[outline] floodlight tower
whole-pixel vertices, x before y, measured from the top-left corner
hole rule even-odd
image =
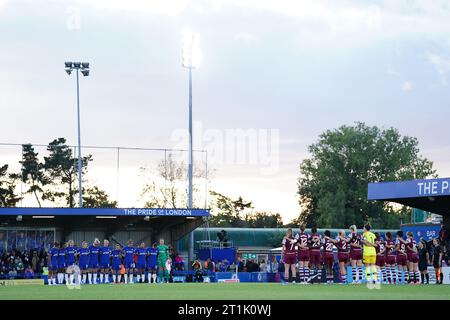
[[[192,69],[198,68],[201,60],[201,54],[199,46],[199,33],[186,32],[183,34],[182,55],[182,66],[188,69],[189,73],[189,151],[188,174],[188,207],[193,209],[193,155],[192,112]],[[194,233],[192,230],[189,235],[189,240],[188,259],[190,263],[192,262],[194,253]]]
[[[69,62],[65,62],[65,70],[69,76],[73,72],[71,71],[76,70],[77,104],[77,110],[78,142],[78,171],[79,193],[79,207],[81,208],[83,204],[82,195],[82,167],[81,148],[81,144],[80,121],[80,110],[79,87],[79,71],[81,71],[82,75],[86,77],[89,76],[90,70],[88,62],[71,62],[67,61]]]

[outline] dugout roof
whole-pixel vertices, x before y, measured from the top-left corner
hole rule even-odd
[[[387,182],[369,183],[368,188],[368,200],[389,201],[416,208],[442,215],[448,219],[450,216],[450,178],[437,178],[439,179],[416,180],[396,182]]]
[[[0,208],[0,226],[15,227],[49,228],[50,227],[59,229],[66,235],[73,231],[88,230],[103,230],[107,236],[123,230],[145,230],[150,232],[155,238],[162,237],[171,241],[177,241],[203,223],[203,218],[211,215],[208,209],[176,209],[154,208],[23,208],[15,207],[13,208]]]

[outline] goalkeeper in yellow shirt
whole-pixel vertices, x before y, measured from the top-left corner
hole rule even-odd
[[[364,226],[363,241],[363,262],[365,266],[366,272],[366,281],[368,288],[372,289],[374,284],[379,285],[377,268],[375,264],[376,262],[376,248],[375,250],[376,244],[376,238],[375,234],[370,231],[371,227],[369,223]]]

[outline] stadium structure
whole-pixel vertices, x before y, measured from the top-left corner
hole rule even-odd
[[[439,178],[437,179],[414,180],[408,181],[400,181],[386,182],[370,183],[368,186],[368,200],[377,201],[387,201],[396,203],[438,214],[443,216],[443,222],[446,229],[450,231],[450,178]]]

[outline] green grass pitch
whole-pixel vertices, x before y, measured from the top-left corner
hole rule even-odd
[[[198,299],[227,300],[300,300],[317,299],[321,300],[332,299],[369,300],[412,300],[416,299],[445,300],[450,300],[450,285],[432,285],[424,286],[420,285],[410,286],[406,285],[394,286],[385,285],[378,289],[369,290],[365,285],[312,285],[306,286],[289,284],[284,286],[278,283],[177,283],[173,284],[161,284],[153,285],[145,284],[123,285],[83,285],[80,290],[74,289],[70,290],[65,286],[37,286],[33,285],[13,286],[6,286],[0,287],[0,300],[15,299],[44,299],[60,299],[64,300],[73,299],[104,300],[117,299],[127,299],[136,300],[140,299],[161,300],[194,300]]]

